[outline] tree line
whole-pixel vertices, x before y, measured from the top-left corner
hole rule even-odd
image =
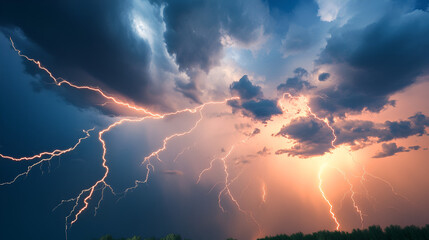
[[[366,229],[355,229],[350,232],[336,231],[320,231],[309,234],[304,234],[300,232],[289,235],[285,234],[274,236],[268,236],[264,238],[260,238],[257,240],[429,240],[429,224],[423,227],[419,227],[412,225],[411,226],[401,227],[394,224],[383,229],[379,226],[371,226]],[[169,234],[162,238],[157,238],[153,237],[149,238],[143,238],[136,236],[129,238],[114,239],[111,235],[107,235],[95,240],[182,240],[182,236],[175,234]],[[237,239],[229,238],[226,240],[235,240]],[[189,240],[188,238],[183,240]]]
[[[266,237],[257,240],[429,240],[429,225],[422,227],[413,226],[408,226],[403,228],[399,226],[395,225],[387,226],[384,230],[379,226],[371,226],[366,229],[355,229],[351,232],[333,231],[319,231],[311,234],[295,233],[291,235],[281,234],[281,235]]]

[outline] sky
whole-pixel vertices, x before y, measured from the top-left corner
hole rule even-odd
[[[218,0],[45,1],[41,2],[5,0],[0,6],[0,239],[93,239],[108,234],[118,238],[136,235],[161,237],[174,232],[190,239],[224,239],[231,237],[243,240],[278,234],[327,230],[349,231],[374,225],[429,225],[428,191],[429,147],[429,0],[283,0]]]

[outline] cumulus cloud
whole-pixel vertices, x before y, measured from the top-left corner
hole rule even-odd
[[[318,80],[321,81],[325,81],[329,79],[330,75],[331,74],[324,72],[326,73],[322,73],[318,76]]]
[[[406,120],[396,121],[387,121],[383,123],[375,123],[371,121],[357,120],[347,120],[331,123],[335,131],[337,138],[334,144],[337,146],[343,144],[350,146],[355,150],[362,148],[372,143],[380,143],[398,139],[407,138],[411,136],[422,136],[427,134],[425,128],[429,126],[429,118],[422,113],[417,113]],[[309,157],[323,154],[330,151],[332,147],[331,143],[334,138],[331,129],[327,126],[325,122],[319,120],[312,117],[301,117],[292,120],[288,125],[285,126],[276,134],[284,137],[295,140],[295,145],[289,149],[279,149],[275,154],[282,154],[286,153],[292,156]],[[414,150],[418,150],[421,146],[410,146],[407,150]]]
[[[295,119],[294,119],[287,125],[282,127],[282,129],[276,134],[284,137],[295,140],[295,144],[291,148],[287,149],[281,149],[274,152],[277,154],[284,154],[286,153],[291,156],[297,156],[305,158],[319,155],[323,155],[324,153],[329,152],[332,147],[331,143],[334,139],[334,136],[331,130],[326,124],[326,123],[313,117],[300,117]]]
[[[407,152],[411,151],[402,146],[399,147],[395,144],[397,143],[383,143],[382,146],[382,151],[379,152],[374,155],[373,158],[382,158],[395,155],[397,153],[403,152]]]
[[[189,0],[183,1],[165,0],[153,1],[153,2],[164,6],[163,17],[166,29],[164,36],[166,47],[169,54],[173,56],[180,69],[188,74],[191,82],[198,81],[192,76],[195,72],[202,71],[207,73],[215,66],[219,65],[220,61],[223,56],[224,43],[224,39],[229,39],[238,44],[245,47],[260,41],[265,33],[264,28],[265,21],[268,17],[268,12],[263,4],[259,0],[245,1],[229,1],[225,0],[217,1],[201,1]],[[187,94],[178,86],[177,90],[181,92],[187,97],[195,101],[198,98],[193,94]]]
[[[320,113],[342,115],[347,112],[360,112],[365,109],[377,113],[387,105],[395,105],[389,98],[391,95],[409,86],[415,82],[417,77],[428,73],[429,65],[429,12],[416,10],[408,13],[387,14],[373,23],[361,28],[355,28],[347,24],[332,31],[332,37],[327,40],[327,44],[316,61],[317,65],[327,65],[333,70],[329,73],[339,80],[335,86],[319,90],[316,97],[312,98],[311,103]]]
[[[370,121],[356,120],[347,120],[335,123],[334,127],[337,137],[336,144],[347,144],[355,147],[356,148],[360,148],[371,142],[372,139],[377,142],[387,142],[396,139],[407,138],[411,136],[421,136],[427,133],[425,128],[429,126],[429,118],[425,115],[421,113],[416,113],[416,114],[408,118],[408,120],[393,121],[389,121],[379,124]]]
[[[165,40],[169,53],[175,56],[181,70],[187,70],[198,68],[208,72],[212,66],[217,65],[222,54],[222,41],[223,33],[242,43],[247,44],[257,40],[260,34],[259,29],[264,25],[264,15],[263,6],[258,1],[254,1],[250,5],[248,1],[200,1],[189,0],[185,1],[154,1],[159,4],[161,3],[165,4],[163,16],[166,25]]]
[[[247,100],[255,98],[262,98],[263,94],[260,86],[253,85],[246,74],[237,82],[233,82],[230,86],[230,90],[233,95],[238,96],[242,99]]]
[[[238,100],[232,100],[227,103],[232,107],[234,111],[239,111],[245,116],[251,117],[259,121],[265,122],[271,119],[272,116],[281,114],[282,113],[281,109],[277,105],[277,100],[265,99],[263,98],[263,94],[260,86],[254,85],[248,78],[245,74],[239,81],[233,82],[230,86],[230,90],[232,95],[238,96],[241,98]]]
[[[307,80],[305,80],[308,76],[308,71],[303,68],[296,68],[294,71],[294,77],[290,78],[287,79],[285,83],[278,85],[277,90],[280,92],[298,93],[305,89],[309,89],[314,88]]]

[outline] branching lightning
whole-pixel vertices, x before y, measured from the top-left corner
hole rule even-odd
[[[313,112],[311,108],[308,104],[307,98],[303,96],[296,97],[289,93],[284,93],[282,99],[283,101],[287,97],[296,101],[302,100],[309,115],[320,121],[323,121],[326,125],[331,131],[333,136],[333,140],[331,142],[332,149],[336,149],[335,143],[337,139],[337,137],[334,129],[331,125],[328,119],[323,119],[319,117]],[[318,187],[321,194],[326,203],[329,205],[329,210],[331,217],[336,224],[336,230],[340,229],[341,225],[333,209],[334,208],[331,202],[327,197],[322,187],[322,175],[324,171],[328,164],[327,161],[320,166],[318,177],[319,177],[319,183]],[[353,207],[360,218],[361,226],[362,228],[364,225],[364,214],[358,204],[355,198],[356,194],[353,184],[347,176],[345,172],[338,168],[334,168],[342,174],[345,180],[349,186],[350,196],[353,206]],[[388,181],[382,178],[369,173],[366,171],[364,166],[362,166],[363,173],[361,176],[360,182],[363,186],[366,191],[367,196],[369,196],[369,193],[364,184],[365,179],[366,180],[365,176],[369,176],[382,182],[389,186],[393,194],[406,200],[408,199],[396,192],[392,184]],[[283,111],[286,111],[286,108],[282,102],[282,101],[279,101],[279,105]],[[343,199],[346,195],[345,193]],[[350,149],[349,152],[350,155]]]
[[[30,157],[26,157],[16,158],[8,156],[1,154],[0,155],[1,158],[7,159],[15,161],[27,161],[41,158],[39,161],[36,162],[27,167],[27,171],[21,173],[16,176],[13,180],[6,182],[0,183],[0,186],[13,184],[14,183],[21,177],[23,176],[27,176],[33,168],[34,167],[40,165],[44,162],[48,162],[53,159],[53,158],[70,152],[74,150],[79,146],[82,141],[90,137],[90,131],[92,131],[95,129],[90,129],[88,130],[83,130],[83,131],[86,135],[85,137],[79,138],[77,142],[74,146],[64,150],[61,150],[57,149],[51,152],[43,152],[39,154]],[[43,156],[48,156],[47,158],[43,158]]]
[[[122,108],[140,113],[139,117],[122,117],[98,132],[98,139],[102,149],[101,160],[104,173],[95,183],[79,192],[75,197],[61,201],[52,211],[65,204],[73,204],[69,213],[65,218],[65,233],[66,239],[70,229],[78,220],[81,215],[88,209],[96,191],[100,191],[100,197],[95,205],[94,214],[97,214],[103,200],[106,189],[115,195],[124,196],[142,184],[148,183],[151,174],[155,169],[153,159],[161,160],[160,154],[166,151],[170,141],[190,134],[196,130],[204,118],[203,110],[209,105],[224,104],[231,100],[236,100],[240,97],[233,97],[218,101],[213,101],[205,103],[193,108],[187,108],[173,112],[165,113],[155,113],[146,108],[120,99],[108,93],[97,87],[76,84],[59,77],[55,77],[49,69],[43,66],[41,62],[22,54],[20,50],[16,48],[12,38],[10,38],[11,45],[19,56],[36,65],[41,70],[46,73],[56,86],[60,87],[65,85],[74,89],[91,91],[107,101],[101,105],[114,104]],[[110,170],[108,166],[107,153],[108,149],[105,136],[110,131],[124,124],[134,122],[142,122],[148,119],[154,119],[158,120],[184,113],[198,114],[198,118],[192,126],[185,131],[174,133],[164,138],[160,147],[143,158],[141,163],[146,169],[146,174],[142,180],[135,180],[134,185],[119,193],[115,191],[107,181]],[[199,184],[204,174],[213,169],[214,163],[218,161],[222,163],[224,180],[220,183],[224,185],[218,194],[218,205],[222,213],[226,211],[222,204],[222,197],[226,196],[230,199],[237,209],[258,226],[260,234],[262,229],[252,212],[243,209],[231,189],[231,185],[240,177],[241,173],[231,177],[228,160],[238,145],[246,143],[253,135],[249,135],[247,138],[231,145],[224,155],[215,155],[209,162],[209,166],[199,173],[196,183]],[[26,171],[19,174],[11,181],[0,183],[0,186],[12,184],[23,176],[27,176],[34,167],[50,161],[54,158],[73,151],[80,145],[82,141],[90,137],[90,133],[94,129],[84,130],[85,136],[78,139],[75,145],[66,149],[56,149],[52,151],[46,151],[32,156],[16,157],[0,154],[0,158],[18,162],[38,161],[28,166]],[[308,103],[308,99],[304,96],[296,97],[289,93],[284,93],[278,104],[284,112],[288,112],[284,102],[286,97],[295,101],[302,101],[305,106],[299,106],[299,111],[320,121],[325,123],[332,133],[331,149],[335,150],[337,137],[335,130],[327,118],[320,118],[314,113]],[[334,210],[334,206],[323,190],[323,174],[329,163],[325,162],[319,167],[318,178],[318,189],[323,199],[329,207],[330,216],[336,225],[336,231],[342,227]],[[364,224],[364,215],[355,198],[356,194],[355,188],[345,172],[338,168],[334,168],[340,172],[349,186],[353,207],[360,218],[362,228]],[[363,173],[360,180],[362,186],[368,176],[387,184],[395,195],[404,199],[409,200],[396,192],[391,183],[384,179],[368,173],[363,166]],[[261,204],[265,204],[267,200],[267,188],[265,182],[261,184]],[[189,146],[177,154],[173,161],[174,162],[192,146]]]
[[[108,184],[106,180],[109,174],[109,169],[106,156],[107,152],[107,148],[106,143],[103,137],[105,134],[118,126],[128,122],[141,122],[147,119],[162,119],[168,116],[176,115],[187,112],[193,114],[198,112],[199,118],[195,123],[192,128],[187,131],[180,133],[175,133],[169,136],[164,139],[162,147],[143,158],[142,164],[146,164],[146,176],[144,180],[136,180],[135,185],[125,190],[122,194],[126,194],[129,191],[137,188],[139,184],[148,182],[150,172],[154,170],[154,166],[151,162],[151,158],[155,157],[161,162],[159,154],[167,149],[168,142],[174,138],[183,136],[189,134],[194,131],[203,119],[202,111],[206,106],[216,104],[224,104],[229,101],[239,99],[238,97],[234,97],[228,98],[222,101],[214,101],[205,103],[193,108],[188,108],[169,113],[162,114],[158,113],[154,113],[144,108],[121,100],[105,92],[98,87],[84,86],[77,85],[62,78],[55,77],[50,70],[43,66],[40,61],[31,58],[21,53],[21,51],[15,47],[13,40],[10,37],[11,45],[18,55],[35,64],[49,76],[57,86],[67,85],[75,89],[92,91],[98,94],[105,99],[122,107],[145,114],[146,116],[138,118],[123,118],[113,123],[98,133],[98,139],[102,147],[102,166],[105,170],[103,176],[91,186],[83,190],[74,198],[61,201],[53,210],[66,203],[75,202],[70,212],[66,217],[65,222],[65,226],[66,240],[69,228],[78,221],[79,217],[89,206],[89,202],[92,198],[96,190],[101,190],[101,196],[95,208],[95,215],[99,208],[104,196],[104,192],[107,187],[113,194],[116,194],[112,187]],[[48,158],[43,159],[30,166],[27,171],[16,176],[13,181],[2,183],[0,185],[11,184],[15,182],[18,178],[29,173],[33,167],[38,165],[45,161],[48,161],[55,157],[74,150],[83,140],[89,137],[89,131],[93,130],[84,131],[88,136],[79,139],[78,143],[73,147],[65,150],[55,150],[51,152],[44,152],[28,157],[15,158],[1,154],[0,157],[14,161],[27,161],[48,156]],[[238,204],[230,192],[229,187],[227,182],[227,191],[233,200]],[[79,207],[82,203],[83,207]]]
[[[318,179],[319,177],[319,185],[318,185],[320,193],[325,201],[329,206],[329,211],[332,218],[336,224],[336,230],[339,230],[340,226],[340,224],[333,210],[333,206],[332,204],[326,196],[323,190],[322,185],[322,176],[323,172],[327,165],[326,161],[324,164],[322,164],[319,170]]]

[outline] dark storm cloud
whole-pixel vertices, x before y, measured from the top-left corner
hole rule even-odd
[[[270,120],[273,115],[277,115],[283,113],[277,105],[277,101],[268,99],[259,99],[257,100],[252,100],[246,101],[242,103],[241,107],[248,111],[244,111],[244,113],[250,113],[250,117],[251,116],[257,119],[265,122],[266,121]]]
[[[381,124],[376,124],[370,121],[355,120],[351,120],[335,123],[334,128],[337,135],[337,140],[334,144],[347,144],[359,148],[364,146],[373,139],[377,142],[384,142],[396,139],[405,138],[412,136],[423,136],[426,132],[425,128],[429,126],[429,118],[421,113],[416,113],[416,114],[408,118],[408,120],[394,121],[387,121]]]
[[[321,81],[326,81],[328,78],[329,80],[330,74],[328,73],[322,73],[318,76],[318,80]]]
[[[245,116],[251,117],[257,120],[264,122],[270,120],[273,115],[277,115],[282,113],[281,109],[277,105],[277,100],[265,99],[263,98],[263,94],[260,86],[254,85],[248,78],[245,74],[239,81],[233,82],[230,86],[230,90],[232,95],[238,96],[241,98],[238,100],[234,100],[227,102],[233,109],[233,111],[241,110],[242,114]]]
[[[238,95],[241,99],[246,100],[252,99],[255,98],[261,98],[263,95],[260,86],[253,85],[250,81],[247,75],[245,75],[237,82],[233,82],[230,86],[230,90],[234,95]]]
[[[308,89],[315,88],[308,81],[304,79],[308,76],[308,72],[305,69],[301,68],[297,68],[293,71],[295,76],[286,80],[286,83],[281,83],[283,84],[278,85],[277,90],[280,92],[298,93],[304,89]]]
[[[291,121],[289,125],[283,127],[277,134],[278,135],[292,139],[296,141],[292,148],[288,149],[281,149],[276,151],[275,154],[282,154],[286,153],[291,156],[297,156],[305,158],[319,155],[323,155],[324,153],[329,152],[332,147],[331,143],[334,139],[333,134],[330,128],[323,121],[316,119],[312,117],[299,117]]]
[[[201,1],[189,0],[181,1],[162,0],[158,1],[152,1],[160,5],[164,4],[164,8],[163,15],[166,28],[164,35],[167,50],[169,54],[173,56],[181,71],[185,71],[190,78],[191,84],[196,84],[199,80],[192,76],[201,71],[208,73],[213,66],[219,65],[220,60],[223,56],[223,39],[228,36],[235,41],[245,46],[253,43],[259,40],[264,31],[264,23],[267,18],[264,5],[257,1],[240,1],[229,1],[225,0],[217,1]],[[178,85],[176,89],[195,102],[202,93],[197,88],[190,94]]]
[[[397,147],[396,143],[383,143],[382,146],[382,151],[377,153],[372,157],[375,158],[382,158],[395,155],[397,153],[404,152],[408,152],[411,150],[408,150],[404,147],[403,146]]]
[[[396,121],[388,121],[378,124],[370,121],[356,120],[348,120],[332,123],[337,138],[334,144],[337,145],[345,144],[351,146],[354,151],[375,142],[381,143],[396,139],[407,138],[411,136],[422,136],[426,134],[425,128],[429,126],[429,118],[420,113],[417,113],[406,120]],[[331,142],[334,139],[331,131],[325,123],[312,117],[301,117],[291,121],[289,125],[285,126],[279,131],[278,135],[292,139],[296,141],[295,145],[290,149],[282,149],[275,152],[279,154],[287,153],[292,156],[309,157],[317,155],[322,155],[332,149]],[[412,146],[407,150],[418,150],[420,146]]]
[[[191,81],[187,83],[181,82],[183,81],[178,80],[177,82],[176,80],[176,91],[177,91],[181,93],[186,97],[197,103],[201,103],[201,101],[199,95],[200,93],[195,81]]]
[[[22,49],[26,54],[41,60],[43,64],[53,71],[54,75],[63,77],[75,83],[83,83],[109,89],[108,91],[122,94],[138,102],[149,104],[159,100],[160,92],[154,88],[149,75],[149,67],[151,55],[151,50],[147,42],[134,34],[129,14],[130,2],[120,1],[45,1],[41,2],[29,1],[24,3],[15,1],[3,1],[0,5],[0,25],[4,27],[3,31],[8,35],[12,36],[17,43],[17,47]]]
[[[193,0],[179,1],[154,1],[159,4],[162,3],[166,4],[163,15],[166,26],[166,31],[164,35],[167,49],[170,54],[175,56],[180,69],[185,71],[197,68],[208,72],[212,66],[217,65],[222,55],[222,38],[224,33],[244,44],[248,44],[258,39],[258,31],[264,22],[264,10],[260,8],[262,5],[255,1],[251,4],[247,1],[197,1]]]
[[[393,94],[413,84],[418,76],[426,74],[429,67],[429,12],[416,10],[405,14],[397,12],[384,16],[374,23],[362,28],[356,29],[347,24],[337,29],[333,30],[325,48],[316,62],[320,65],[329,65],[335,71],[331,72],[339,81],[336,86],[318,91],[319,97],[312,98],[311,103],[321,112],[328,114],[333,113],[340,115],[350,111],[359,112],[365,109],[374,112],[379,112],[384,106],[395,104],[388,98]]]

